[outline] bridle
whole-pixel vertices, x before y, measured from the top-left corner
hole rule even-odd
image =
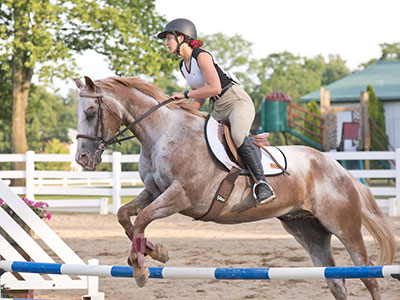
[[[106,107],[112,114],[115,117],[120,121],[121,121],[120,117],[103,101],[103,95],[98,93],[85,93],[81,92],[80,96],[91,98],[95,98],[98,100],[97,121],[95,128],[95,135],[78,134],[76,137],[77,139],[82,138],[97,141],[99,142],[98,146],[98,150],[103,151],[107,147],[113,144],[122,142],[123,141],[137,137],[134,135],[122,138],[120,138],[125,132],[131,129],[149,115],[161,107],[175,100],[170,98],[161,102],[153,107],[138,118],[134,121],[130,123],[121,131],[119,131],[111,137],[105,141],[105,128],[103,118],[104,113],[103,112],[102,106]],[[101,136],[97,135],[100,129]]]

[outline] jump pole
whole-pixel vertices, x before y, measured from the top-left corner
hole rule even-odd
[[[308,267],[286,268],[199,268],[177,267],[149,267],[150,274],[150,278],[167,279],[208,279],[231,280],[256,280],[291,279],[331,279],[354,278],[395,278],[400,280],[400,265],[394,265],[390,266],[371,266],[349,267]],[[115,266],[95,265],[73,264],[66,264],[31,262],[7,261],[0,261],[0,274],[6,271],[13,272],[74,275],[108,277],[133,277],[133,268],[128,266]]]

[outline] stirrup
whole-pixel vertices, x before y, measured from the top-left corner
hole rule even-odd
[[[259,181],[253,185],[253,196],[257,203],[261,205],[269,202],[276,198],[276,196],[272,188],[266,181],[262,180]],[[257,198],[256,189],[259,184],[263,184],[267,185],[267,186],[271,192],[271,194],[268,198],[262,199],[260,202]]]

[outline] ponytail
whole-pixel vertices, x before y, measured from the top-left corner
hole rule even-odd
[[[190,44],[191,48],[195,49],[200,47],[204,44],[203,41],[196,39],[192,39],[189,42],[189,46]]]

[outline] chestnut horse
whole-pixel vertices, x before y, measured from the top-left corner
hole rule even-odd
[[[213,160],[207,146],[204,134],[205,115],[192,109],[189,104],[176,101],[163,105],[168,97],[158,88],[137,78],[126,78],[112,77],[94,82],[86,76],[84,85],[79,79],[75,81],[80,91],[78,110],[78,145],[76,161],[86,169],[94,169],[101,161],[101,155],[106,146],[116,140],[115,134],[122,125],[128,126],[130,130],[138,139],[141,145],[139,172],[145,188],[137,197],[119,209],[118,220],[133,243],[129,262],[134,266],[134,276],[138,285],[143,287],[150,273],[144,263],[144,253],[162,262],[168,261],[167,250],[161,245],[153,245],[144,238],[145,229],[152,221],[178,213],[197,219],[208,211],[214,195],[220,183],[228,173]],[[267,180],[272,186],[277,196],[275,200],[264,205],[257,205],[252,194],[252,182],[248,176],[239,176],[229,199],[225,204],[221,212],[213,221],[222,224],[230,224],[255,221],[275,217],[279,218],[285,228],[308,252],[314,266],[336,266],[330,246],[332,233],[344,244],[355,266],[372,266],[360,231],[363,224],[372,235],[381,249],[377,264],[392,264],[395,252],[394,234],[377,205],[369,189],[353,177],[333,159],[312,148],[304,146],[283,146],[278,148],[286,155],[289,174],[271,177]],[[342,279],[327,279],[327,283],[335,299],[346,299],[346,288]],[[381,299],[377,280],[372,278],[362,278],[373,299]],[[131,216],[137,216],[132,225]]]

